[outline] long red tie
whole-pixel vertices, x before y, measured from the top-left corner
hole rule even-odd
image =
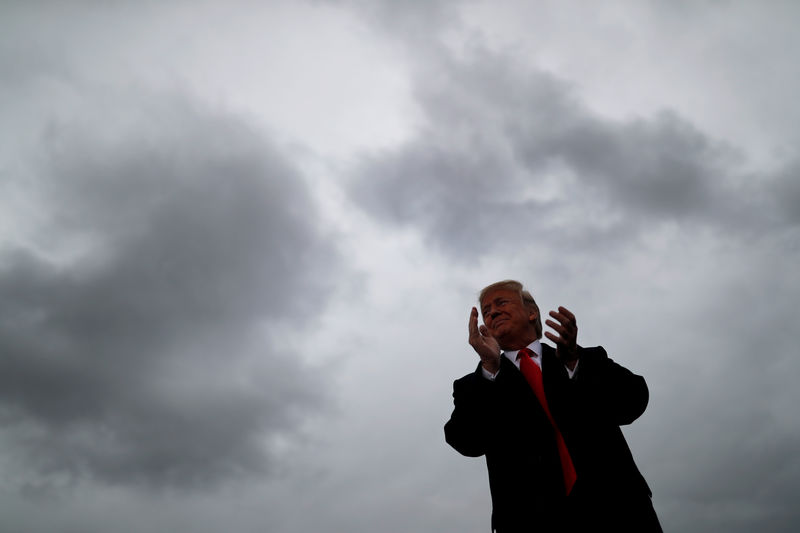
[[[518,356],[520,363],[520,370],[532,388],[554,430],[556,438],[558,451],[561,463],[566,493],[570,493],[576,481],[577,475],[564,439],[550,412],[544,392],[541,370],[537,364],[531,360],[532,350],[525,348],[519,351]]]

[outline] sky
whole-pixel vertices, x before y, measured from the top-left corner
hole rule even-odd
[[[491,503],[484,460],[462,457],[444,442],[442,427],[452,411],[452,381],[474,370],[478,359],[467,343],[467,318],[481,287],[500,279],[520,279],[546,312],[563,304],[577,315],[579,345],[603,345],[613,359],[648,380],[651,401],[643,417],[623,429],[666,532],[788,532],[800,529],[800,430],[797,352],[790,341],[800,325],[795,309],[800,296],[800,145],[799,3],[788,1],[606,2],[441,0],[397,2],[386,0],[23,2],[0,3],[0,427],[0,533],[131,533],[488,532]]]

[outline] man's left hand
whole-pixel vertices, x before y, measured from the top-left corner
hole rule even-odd
[[[575,361],[578,359],[577,346],[577,333],[578,329],[574,314],[564,307],[560,306],[557,311],[550,311],[549,315],[557,321],[548,319],[544,322],[557,333],[545,332],[545,336],[556,344],[557,350],[557,355],[562,363],[574,366]]]

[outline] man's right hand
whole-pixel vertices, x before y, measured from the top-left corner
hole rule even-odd
[[[498,341],[490,335],[485,325],[478,326],[478,311],[476,307],[473,307],[469,319],[469,343],[477,353],[481,359],[482,365],[488,372],[494,374],[499,370],[501,353]]]

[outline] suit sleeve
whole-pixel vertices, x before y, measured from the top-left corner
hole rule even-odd
[[[493,419],[492,415],[495,403],[495,383],[484,378],[480,373],[480,368],[475,372],[455,381],[453,387],[454,409],[450,418],[444,427],[446,442],[464,456],[477,457],[486,453],[492,431]]]
[[[599,416],[608,417],[616,425],[625,425],[631,423],[645,412],[649,399],[649,391],[644,378],[634,373],[610,359],[602,347],[582,349],[580,366],[575,378],[575,384],[581,409],[590,409]]]

